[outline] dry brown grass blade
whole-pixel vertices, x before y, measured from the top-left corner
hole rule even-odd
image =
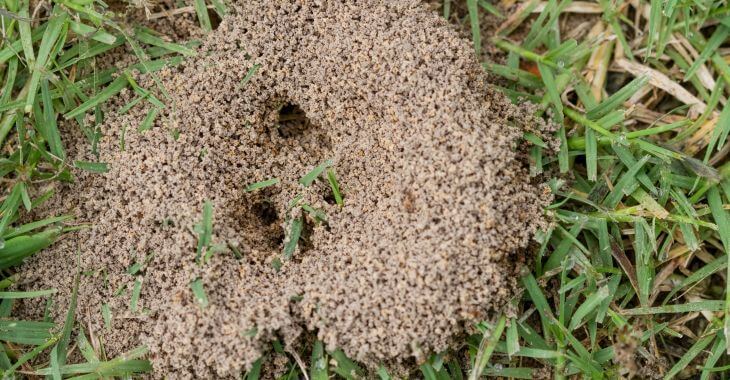
[[[563,13],[593,14],[601,14],[603,11],[601,6],[597,3],[588,2],[580,1],[573,2],[562,10]],[[540,2],[537,6],[531,13],[539,13],[545,10],[547,6],[547,2]]]
[[[638,63],[627,60],[622,58],[614,62],[618,68],[631,74],[637,77],[643,75],[649,77],[649,83],[653,86],[663,90],[673,96],[684,104],[690,105],[689,114],[690,118],[695,118],[701,114],[706,110],[707,105],[683,87],[672,80],[664,74],[659,71]]]
[[[659,273],[655,277],[651,293],[649,299],[649,304],[654,304],[657,298],[661,292],[668,291],[665,288],[665,283],[674,272],[678,265],[679,265],[678,260],[672,260],[665,265],[664,265]],[[669,284],[669,288],[673,285]]]
[[[537,0],[532,0],[520,4],[518,8],[499,26],[495,32],[495,34],[500,35],[507,35],[520,25],[529,15],[529,9],[537,4]]]
[[[681,257],[690,252],[690,251],[689,247],[683,244],[674,247],[669,251],[666,258],[663,262],[665,262]]]
[[[688,62],[694,62],[699,56],[699,54],[692,45],[685,37],[678,33],[673,34],[674,39],[667,42]],[[705,64],[701,64],[696,74],[700,82],[706,89],[711,90],[715,87],[715,80]]]
[[[709,160],[710,165],[716,165],[723,161],[730,153],[730,142],[729,142],[724,145],[724,146],[720,151]]]
[[[632,286],[637,294],[640,293],[635,269],[633,265],[623,250],[619,247],[617,243],[611,240],[611,251],[612,255],[622,268],[627,275]]]
[[[627,113],[627,118],[630,118],[646,124],[659,126],[679,122],[687,119],[682,116],[662,113],[651,110],[647,108],[642,104],[637,103],[638,101],[632,103],[630,99],[627,105],[626,103],[627,108],[630,107],[630,112]]]
[[[598,45],[592,53],[586,66],[585,72],[585,76],[590,85],[592,94],[596,101],[602,100],[608,69],[610,62],[613,45],[613,41],[604,41]],[[603,34],[606,28],[604,22],[598,22],[593,27],[589,33],[587,38],[597,38]]]
[[[702,150],[708,145],[714,130],[717,124],[718,118],[711,118],[713,119],[706,120],[695,133],[686,140],[683,147],[683,151],[689,155],[694,155]]]

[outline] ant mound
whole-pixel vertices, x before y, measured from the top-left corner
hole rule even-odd
[[[415,0],[327,1],[239,2],[199,49],[197,56],[152,78],[142,75],[138,81],[150,88],[164,88],[169,104],[163,111],[140,105],[123,114],[108,114],[96,158],[81,135],[71,144],[77,159],[110,163],[106,174],[77,173],[77,181],[61,191],[49,210],[69,209],[93,225],[36,256],[24,268],[35,277],[34,287],[52,286],[61,290],[56,304],[68,302],[79,259],[82,275],[78,293],[78,316],[104,343],[107,353],[122,352],[142,343],[149,345],[156,376],[199,377],[236,376],[267,351],[274,339],[291,348],[305,340],[305,331],[314,331],[329,349],[340,348],[352,358],[370,365],[405,362],[447,349],[476,322],[495,315],[513,294],[520,253],[543,222],[544,189],[531,178],[517,141],[533,118],[490,89],[469,45],[447,23]],[[127,91],[111,101],[118,107],[130,103],[135,95]],[[337,181],[344,202],[336,202],[330,178]]]

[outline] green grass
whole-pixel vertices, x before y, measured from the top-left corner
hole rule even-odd
[[[59,1],[51,4],[52,8],[48,13],[41,12],[32,19],[28,1],[2,0],[0,8],[3,37],[0,42],[0,143],[2,150],[0,173],[3,179],[2,202],[0,206],[0,309],[0,369],[5,377],[29,375],[48,376],[55,379],[74,376],[89,378],[120,376],[148,372],[152,369],[146,358],[147,348],[139,347],[117,358],[106,358],[101,343],[90,344],[83,331],[75,323],[76,289],[69,305],[57,305],[68,309],[66,321],[61,325],[46,321],[22,321],[13,319],[11,314],[13,301],[20,298],[46,298],[51,305],[55,288],[31,292],[7,291],[9,287],[21,279],[11,269],[31,255],[52,244],[63,234],[80,228],[64,226],[72,218],[66,214],[22,224],[21,216],[53,196],[52,192],[38,193],[46,181],[71,181],[71,167],[101,174],[108,170],[107,163],[78,161],[67,162],[58,124],[70,120],[82,129],[94,150],[99,137],[98,126],[103,120],[101,104],[127,87],[139,95],[139,101],[147,101],[158,107],[165,107],[162,102],[137,85],[127,72],[111,69],[101,71],[96,68],[95,59],[117,46],[128,44],[138,56],[139,62],[130,68],[150,73],[181,62],[182,57],[195,54],[191,47],[167,42],[156,32],[141,28],[133,28],[133,33],[113,19],[105,16],[105,4],[84,1]],[[142,281],[139,277],[132,286],[131,309],[135,311]],[[66,364],[68,353],[78,348],[86,363]],[[112,323],[107,305],[102,310],[106,326]],[[95,117],[91,125],[83,118],[89,113]],[[74,273],[78,285],[80,273]]]
[[[596,1],[599,12],[588,26],[603,30],[576,40],[562,34],[560,23],[577,16],[570,10],[587,5],[563,0],[527,1],[505,10],[486,0],[445,0],[440,14],[470,32],[478,55],[487,41],[505,54],[502,62],[483,60],[485,70],[500,81],[494,86],[514,101],[530,100],[538,105],[537,113],[560,126],[554,137],[563,149],[553,155],[543,137],[525,133],[533,172],[547,177],[556,200],[545,210],[556,222],[538,235],[538,249],[520,279],[524,289],[513,300],[514,314],[495,315],[493,320],[481,322],[462,345],[429,358],[411,375],[428,379],[458,379],[486,377],[531,378],[540,373],[556,378],[612,378],[631,375],[644,368],[661,377],[728,378],[730,341],[730,270],[727,257],[730,246],[730,167],[729,154],[730,108],[724,105],[730,94],[730,57],[721,49],[730,36],[730,9],[725,2],[690,0]],[[13,299],[36,297],[52,300],[55,289],[26,292],[8,290],[21,279],[12,268],[74,229],[65,225],[72,217],[61,215],[22,224],[19,218],[54,195],[39,192],[43,182],[72,180],[71,167],[98,173],[107,171],[107,162],[67,162],[58,124],[71,121],[83,131],[92,149],[97,146],[103,103],[126,88],[137,96],[120,113],[147,101],[154,107],[138,130],[148,130],[166,103],[135,83],[130,70],[152,73],[195,54],[196,40],[183,44],[172,43],[154,31],[134,25],[124,25],[105,15],[103,2],[60,0],[34,20],[27,1],[1,0],[2,38],[0,42],[0,173],[3,177],[0,210],[0,370],[7,376],[29,374],[53,377],[122,377],[151,371],[145,346],[109,359],[98,344],[92,345],[74,319],[75,291],[67,315],[63,326],[46,321],[25,321],[12,319]],[[342,351],[327,352],[318,341],[301,357],[310,358],[307,368],[302,359],[274,344],[273,352],[291,358],[284,378],[297,378],[304,370],[311,379],[365,377],[365,367],[348,359]],[[98,70],[94,60],[115,47],[127,44],[139,61],[127,70]],[[202,207],[197,258],[202,264],[218,249],[210,240],[214,214],[209,202]],[[321,176],[326,177],[338,205],[343,206],[342,194],[330,162],[325,162],[300,179],[305,187]],[[220,0],[190,2],[203,30],[212,30],[209,9],[222,16],[227,8]],[[285,259],[295,252],[302,226],[301,217],[290,220],[289,239],[282,254]],[[119,291],[130,297],[130,310],[137,311],[137,300],[143,281],[141,275]],[[208,304],[203,280],[197,279],[190,284],[201,308]],[[291,205],[323,221],[326,217],[296,198]],[[245,377],[259,379],[267,353]],[[70,364],[65,361],[71,350],[78,350],[86,362]],[[249,185],[247,192],[278,184],[278,178]],[[107,304],[101,310],[107,328],[113,321]],[[254,65],[240,85],[245,85],[260,67]],[[369,375],[390,378],[385,366]],[[634,4],[647,8],[638,21]],[[488,24],[500,24],[496,34],[487,32]]]

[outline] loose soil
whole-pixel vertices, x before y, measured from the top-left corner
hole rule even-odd
[[[544,221],[541,210],[549,199],[545,188],[530,176],[524,150],[517,142],[525,129],[539,128],[541,122],[491,90],[469,44],[448,23],[415,0],[324,1],[240,2],[204,41],[195,58],[157,73],[169,103],[147,131],[137,131],[152,108],[142,103],[123,115],[113,112],[135,98],[129,90],[110,101],[96,157],[80,130],[66,125],[67,146],[73,159],[110,163],[108,174],[76,172],[75,183],[60,186],[45,213],[72,213],[92,227],[73,233],[23,266],[28,288],[58,288],[54,315],[60,318],[68,304],[75,272],[82,272],[77,315],[83,326],[101,339],[110,356],[147,343],[157,377],[235,377],[269,349],[271,340],[279,339],[287,347],[296,347],[311,331],[331,349],[340,348],[350,357],[371,366],[421,360],[454,344],[474,323],[495,315],[513,295],[524,248]],[[204,202],[213,203],[213,243],[222,248],[202,265],[195,261]],[[325,175],[306,188],[298,179],[329,159],[344,193],[344,208],[335,204]],[[290,261],[282,257],[292,219],[304,219],[303,236]],[[204,308],[195,300],[189,284],[201,278],[209,302]],[[279,177],[277,185],[247,193],[248,184]],[[305,204],[326,213],[326,222],[319,222],[300,207]],[[150,76],[138,75],[141,84],[165,97]],[[23,305],[27,313],[42,313],[44,305],[30,301]],[[130,305],[135,281],[142,283],[137,307]],[[106,327],[101,305],[111,308],[112,322]],[[144,263],[140,271],[130,275],[128,269],[136,263]],[[241,83],[254,67],[259,68],[247,83]]]

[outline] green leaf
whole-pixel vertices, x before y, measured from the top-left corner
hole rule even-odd
[[[258,71],[261,67],[261,65],[259,64],[254,64],[248,71],[244,78],[242,80],[236,88],[240,88],[246,85],[253,77]]]
[[[667,380],[674,379],[676,375],[677,375],[691,363],[694,358],[698,356],[712,341],[716,336],[715,332],[709,333],[704,336],[696,341],[690,348],[670,370],[666,374],[663,379]]]
[[[194,50],[187,47],[179,44],[166,41],[159,37],[153,34],[154,32],[148,29],[144,28],[137,28],[135,35],[138,41],[150,45],[159,47],[164,49],[168,51],[178,53],[185,56],[195,56],[196,54]],[[206,13],[207,16],[207,10]]]
[[[194,7],[200,24],[202,28],[206,33],[212,31],[212,25],[208,13],[207,6],[204,0],[194,0]]]
[[[510,358],[518,352],[520,351],[519,337],[517,329],[517,320],[514,318],[512,318],[506,332],[506,353]]]
[[[77,107],[64,115],[64,118],[68,120],[83,114],[89,110],[104,102],[120,92],[129,84],[126,76],[120,75],[110,84],[106,88]]]
[[[141,292],[142,282],[140,279],[136,279],[134,283],[131,299],[130,304],[130,310],[134,313],[137,311],[138,303]]]
[[[248,371],[245,377],[246,380],[257,380],[259,379],[262,365],[262,358],[260,358],[254,362],[250,371]]]
[[[604,300],[609,297],[609,290],[607,286],[602,286],[599,290],[587,297],[585,301],[580,305],[573,315],[568,328],[571,330],[575,330],[585,322],[586,322],[585,318],[599,307]]]
[[[66,362],[68,352],[68,348],[71,342],[71,335],[75,323],[75,319],[77,303],[78,290],[80,282],[80,273],[77,272],[75,278],[71,298],[63,328],[61,333],[61,337],[56,345],[53,349],[51,354],[52,358],[55,356],[56,360],[52,362],[52,367],[56,367],[54,370],[54,378],[57,377],[60,379],[60,367],[64,366]]]
[[[6,269],[21,264],[24,259],[45,248],[53,244],[61,232],[61,228],[55,228],[31,235],[24,235],[12,238],[6,241],[4,247],[0,248],[0,269]]]
[[[478,7],[477,0],[466,0],[467,8],[471,27],[474,50],[477,57],[481,56],[481,32],[479,20]]]
[[[91,362],[79,364],[68,364],[60,367],[60,375],[79,375],[88,374],[93,375],[85,378],[92,378],[122,376],[133,374],[138,374],[151,372],[152,368],[151,363],[147,360],[138,359],[146,355],[148,351],[147,347],[143,346],[126,352],[111,360],[100,362]],[[35,372],[35,374],[43,376],[51,375],[53,372],[53,368],[44,368]]]
[[[91,172],[100,173],[105,173],[109,171],[108,163],[98,162],[78,161],[74,161],[74,167],[83,170]]]
[[[278,184],[281,181],[277,178],[273,178],[268,180],[253,183],[246,187],[245,192],[249,192]]]
[[[312,352],[310,370],[310,380],[329,380],[328,369],[328,361],[326,352],[324,350],[323,345],[321,341],[317,340],[314,345]]]
[[[196,303],[202,308],[208,307],[208,300],[203,284],[202,279],[199,278],[191,282],[190,286]]]
[[[196,231],[198,234],[198,241],[195,260],[197,264],[202,266],[204,254],[210,247],[212,242],[213,224],[213,208],[212,203],[208,200],[204,201],[202,217],[200,224],[196,225]]]
[[[33,48],[33,41],[30,22],[29,7],[29,1],[24,1],[21,6],[21,8],[18,13],[19,18],[18,24],[20,37],[26,62],[32,64],[35,60],[35,56]]]
[[[715,30],[705,46],[701,51],[699,57],[695,60],[687,71],[684,78],[685,81],[689,80],[699,69],[710,56],[717,51],[717,50],[726,40],[730,33],[730,28],[724,25],[720,25]]]
[[[344,203],[339,184],[335,175],[334,170],[328,168],[327,172],[327,176],[330,186],[332,190],[335,201],[338,206],[343,207]]]
[[[74,21],[69,21],[70,29],[75,33],[85,38],[89,38],[96,41],[109,45],[114,45],[118,39],[115,36],[103,30],[103,29],[90,26]]]
[[[142,122],[138,128],[138,132],[143,132],[151,129],[153,125],[154,121],[158,115],[160,111],[160,109],[156,107],[152,107],[145,118]]]
[[[31,75],[25,105],[25,112],[27,113],[31,111],[34,103],[36,94],[42,77],[45,73],[47,67],[51,58],[51,50],[61,35],[62,31],[66,25],[68,13],[62,10],[61,5],[56,5],[53,9],[47,26],[43,34],[36,61],[34,66],[31,71]]]
[[[666,305],[655,307],[642,307],[631,309],[625,309],[621,311],[621,314],[626,316],[643,315],[661,314],[684,313],[702,311],[719,311],[724,309],[725,305],[725,301],[699,301],[695,302],[689,302],[682,304],[670,305]]]
[[[31,291],[22,291],[4,292],[0,292],[0,299],[18,299],[31,298],[42,297],[54,294],[57,292],[57,289],[45,289],[47,290]]]
[[[25,186],[22,182],[18,182],[13,187],[9,195],[5,199],[0,208],[0,213],[2,216],[0,219],[0,234],[4,234],[15,216],[20,205],[22,194],[21,194]]]
[[[0,340],[17,344],[36,345],[42,345],[53,337],[51,330],[55,328],[55,324],[50,322],[20,321],[16,320],[2,320],[0,323]]]
[[[728,256],[724,254],[724,256],[717,258],[685,278],[678,284],[674,286],[664,299],[663,304],[665,304],[670,301],[673,296],[679,291],[699,282],[727,267],[727,260]]]
[[[346,356],[342,350],[337,350],[330,353],[330,354],[335,362],[336,363],[333,369],[334,372],[339,375],[348,380],[353,380],[358,379],[364,376],[364,373],[360,367],[353,361]]]
[[[106,329],[111,329],[112,318],[112,314],[109,305],[105,303],[101,305],[101,309],[102,315],[104,321],[104,325]]]
[[[471,371],[469,377],[470,380],[476,380],[480,378],[489,361],[490,358],[496,346],[500,339],[506,323],[506,317],[502,315],[489,335],[484,335],[480,343],[475,360],[474,366]]]
[[[287,237],[288,239],[283,252],[283,257],[288,260],[291,259],[293,254],[296,249],[303,227],[303,222],[301,217],[291,221],[290,229]]]
[[[304,176],[298,182],[306,187],[310,186],[314,181],[325,169],[329,167],[333,164],[331,160],[327,160],[316,167],[311,171]]]
[[[591,120],[597,120],[604,116],[622,106],[625,101],[627,100],[642,88],[648,82],[649,78],[648,76],[641,76],[636,78],[606,99],[594,108],[588,111],[586,117]]]
[[[45,132],[44,136],[49,146],[52,153],[59,159],[64,160],[66,156],[63,147],[59,130],[56,121],[57,113],[55,112],[48,85],[48,80],[44,79],[41,83],[41,89],[43,108],[42,118],[43,116],[45,127],[41,129]],[[41,115],[35,115],[36,118]]]

